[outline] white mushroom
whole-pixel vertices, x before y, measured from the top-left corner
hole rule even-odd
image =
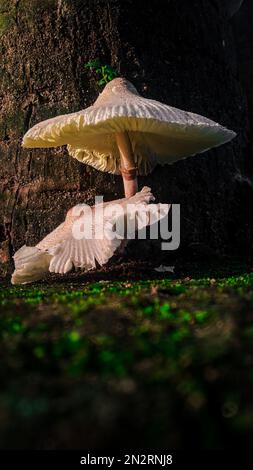
[[[132,196],[137,190],[137,172],[141,175],[147,175],[158,163],[162,165],[174,162],[182,158],[202,152],[225,143],[234,138],[236,134],[213,121],[199,115],[177,109],[154,100],[141,97],[134,86],[124,78],[116,78],[108,83],[93,105],[84,110],[75,113],[63,115],[41,122],[30,129],[25,135],[23,141],[23,146],[31,148],[40,147],[52,147],[67,145],[69,154],[81,161],[103,171],[118,174],[122,173],[126,197]]]
[[[122,174],[126,199],[117,201],[123,207],[131,201],[137,207],[143,200],[147,204],[153,196],[148,188],[137,194],[137,174],[146,175],[158,164],[167,164],[194,154],[203,152],[210,148],[220,145],[233,139],[236,134],[222,126],[204,117],[177,109],[159,102],[141,97],[133,85],[124,78],[116,78],[107,85],[94,104],[85,110],[47,120],[36,125],[25,134],[22,145],[29,148],[67,146],[69,154],[81,161],[100,170],[116,174]],[[73,237],[72,228],[78,217],[73,209],[68,212],[65,222],[41,241],[36,247],[23,247],[14,255],[15,269],[12,279],[13,284],[30,282],[43,277],[46,271],[65,273],[74,267],[81,267],[87,270],[94,268],[97,263],[101,265],[106,263],[123,243],[120,239],[108,240],[105,236],[79,240]],[[117,218],[110,216],[107,221],[110,233]],[[151,222],[144,218],[143,227]],[[102,216],[98,224],[103,225],[104,220]],[[107,204],[114,205],[115,201]],[[158,218],[163,217],[161,212]]]
[[[15,269],[11,280],[12,284],[23,284],[42,279],[48,271],[64,274],[70,271],[73,267],[82,268],[86,271],[93,269],[97,264],[101,266],[105,264],[124,243],[127,231],[130,238],[134,236],[136,225],[131,223],[131,219],[136,218],[136,213],[142,215],[137,228],[140,230],[146,226],[155,223],[162,218],[167,215],[169,209],[167,205],[148,204],[154,200],[150,188],[144,187],[141,192],[137,193],[132,197],[90,207],[83,204],[74,207],[68,211],[65,221],[34,247],[24,246],[14,254]],[[78,228],[78,223],[87,223],[87,211],[91,208],[92,222],[91,236],[86,237],[84,232],[81,237],[76,237],[74,223]],[[119,227],[123,227],[124,232],[119,231]],[[120,208],[120,213],[114,210]],[[95,210],[98,211],[95,218]]]

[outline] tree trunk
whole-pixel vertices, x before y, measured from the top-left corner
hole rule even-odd
[[[233,25],[236,41],[236,45],[238,68],[240,80],[247,96],[248,102],[250,122],[251,131],[250,136],[251,142],[253,139],[253,89],[252,85],[253,79],[253,31],[252,27],[253,9],[253,4],[251,0],[245,0],[240,10],[233,19]],[[253,175],[253,166],[251,159],[252,171]]]
[[[79,202],[93,203],[96,194],[104,194],[106,200],[123,196],[122,177],[109,175],[82,164],[68,156],[64,148],[32,151],[21,148],[21,136],[35,123],[58,114],[76,111],[91,104],[101,90],[92,75],[84,66],[88,60],[99,58],[102,63],[110,64],[119,70],[120,74],[131,80],[143,96],[159,100],[177,107],[204,115],[236,131],[239,137],[230,144],[163,168],[157,167],[151,176],[140,178],[140,186],[150,185],[158,201],[180,203],[182,215],[181,226],[182,235],[181,253],[208,252],[244,252],[250,249],[250,231],[246,203],[251,191],[245,182],[247,178],[247,164],[248,125],[245,102],[237,78],[233,39],[227,13],[219,0],[147,0],[143,1],[127,0],[7,0],[0,2],[1,53],[0,94],[1,98],[0,151],[0,191],[1,195],[0,230],[0,256],[2,273],[11,268],[11,255],[23,244],[34,244],[61,222],[67,209]]]

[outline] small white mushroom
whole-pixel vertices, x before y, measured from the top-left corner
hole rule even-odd
[[[23,141],[23,146],[31,148],[40,147],[52,147],[67,145],[69,154],[86,164],[91,165],[99,170],[116,174],[122,174],[126,197],[132,196],[137,190],[137,174],[144,175],[149,174],[158,163],[162,165],[172,163],[182,158],[202,152],[225,143],[234,138],[236,134],[213,121],[199,115],[177,109],[154,100],[141,97],[134,86],[127,80],[123,78],[116,78],[108,83],[93,105],[84,110],[75,113],[63,115],[41,122],[30,129],[25,135]]]
[[[128,231],[129,238],[133,237],[136,227],[139,231],[144,227],[158,221],[168,214],[169,207],[164,205],[148,204],[154,200],[150,188],[145,187],[132,197],[93,206],[90,208],[81,204],[69,210],[64,222],[48,235],[34,247],[24,246],[17,251],[14,256],[15,269],[11,280],[12,284],[23,284],[42,279],[48,271],[55,273],[65,274],[73,268],[81,268],[88,271],[99,265],[104,265],[125,242],[126,231]],[[91,208],[92,221],[91,236],[76,237],[73,229],[75,224],[86,222],[86,212]],[[137,228],[135,224],[128,226],[129,221],[134,219],[137,212],[142,216]],[[119,227],[124,227],[124,232],[120,234]],[[121,208],[120,212],[115,211],[115,208]],[[97,210],[96,218],[94,214],[94,210]]]

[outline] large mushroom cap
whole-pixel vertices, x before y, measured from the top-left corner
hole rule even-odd
[[[36,125],[25,134],[22,145],[29,148],[67,146],[69,154],[81,161],[95,167],[100,170],[118,174],[120,170],[120,158],[115,138],[115,133],[128,132],[132,145],[139,173],[144,175],[150,172],[157,163],[164,164],[172,163],[182,158],[202,152],[230,141],[236,134],[211,120],[196,114],[180,110],[151,99],[142,98],[133,85],[125,79],[117,78],[108,83],[93,105],[84,110],[74,113],[59,116],[42,122]]]

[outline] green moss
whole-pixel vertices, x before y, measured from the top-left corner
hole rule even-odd
[[[5,33],[9,26],[11,22],[11,20],[7,15],[1,14],[0,15],[0,36],[1,36]]]
[[[8,0],[1,0],[0,3],[0,37],[8,31],[11,27],[15,20],[15,6]]]
[[[145,401],[151,395],[155,403],[160,403],[161,411],[156,411],[157,426],[161,426],[163,413],[167,414],[173,430],[178,426],[177,420],[169,408],[189,410],[189,419],[195,414],[204,427],[220,426],[220,419],[232,423],[228,431],[235,435],[245,429],[253,431],[253,427],[246,418],[245,407],[249,406],[249,398],[253,391],[253,378],[250,374],[249,364],[253,355],[252,337],[253,311],[253,273],[247,272],[233,276],[200,276],[175,279],[169,278],[153,280],[82,283],[40,283],[28,286],[17,286],[1,285],[0,290],[1,381],[5,390],[3,400],[10,416],[14,413],[32,420],[36,416],[47,417],[50,412],[57,419],[53,396],[61,396],[62,409],[69,410],[70,416],[79,405],[80,396],[86,397],[89,389],[93,391],[87,402],[86,410],[100,405],[96,390],[101,390],[103,402],[107,402],[107,393],[116,403],[117,397],[135,393],[137,402],[140,390],[144,390]],[[23,399],[9,400],[19,390]],[[42,384],[50,388],[41,395]],[[213,409],[218,406],[217,417],[213,416]],[[12,377],[15,377],[15,388],[12,392]],[[183,432],[183,423],[178,430],[180,436]],[[29,402],[28,397],[33,393],[34,397]],[[36,377],[32,383],[28,377]],[[27,383],[24,389],[24,382],[27,377]],[[78,391],[81,383],[82,392]],[[201,431],[198,436],[202,439]]]

